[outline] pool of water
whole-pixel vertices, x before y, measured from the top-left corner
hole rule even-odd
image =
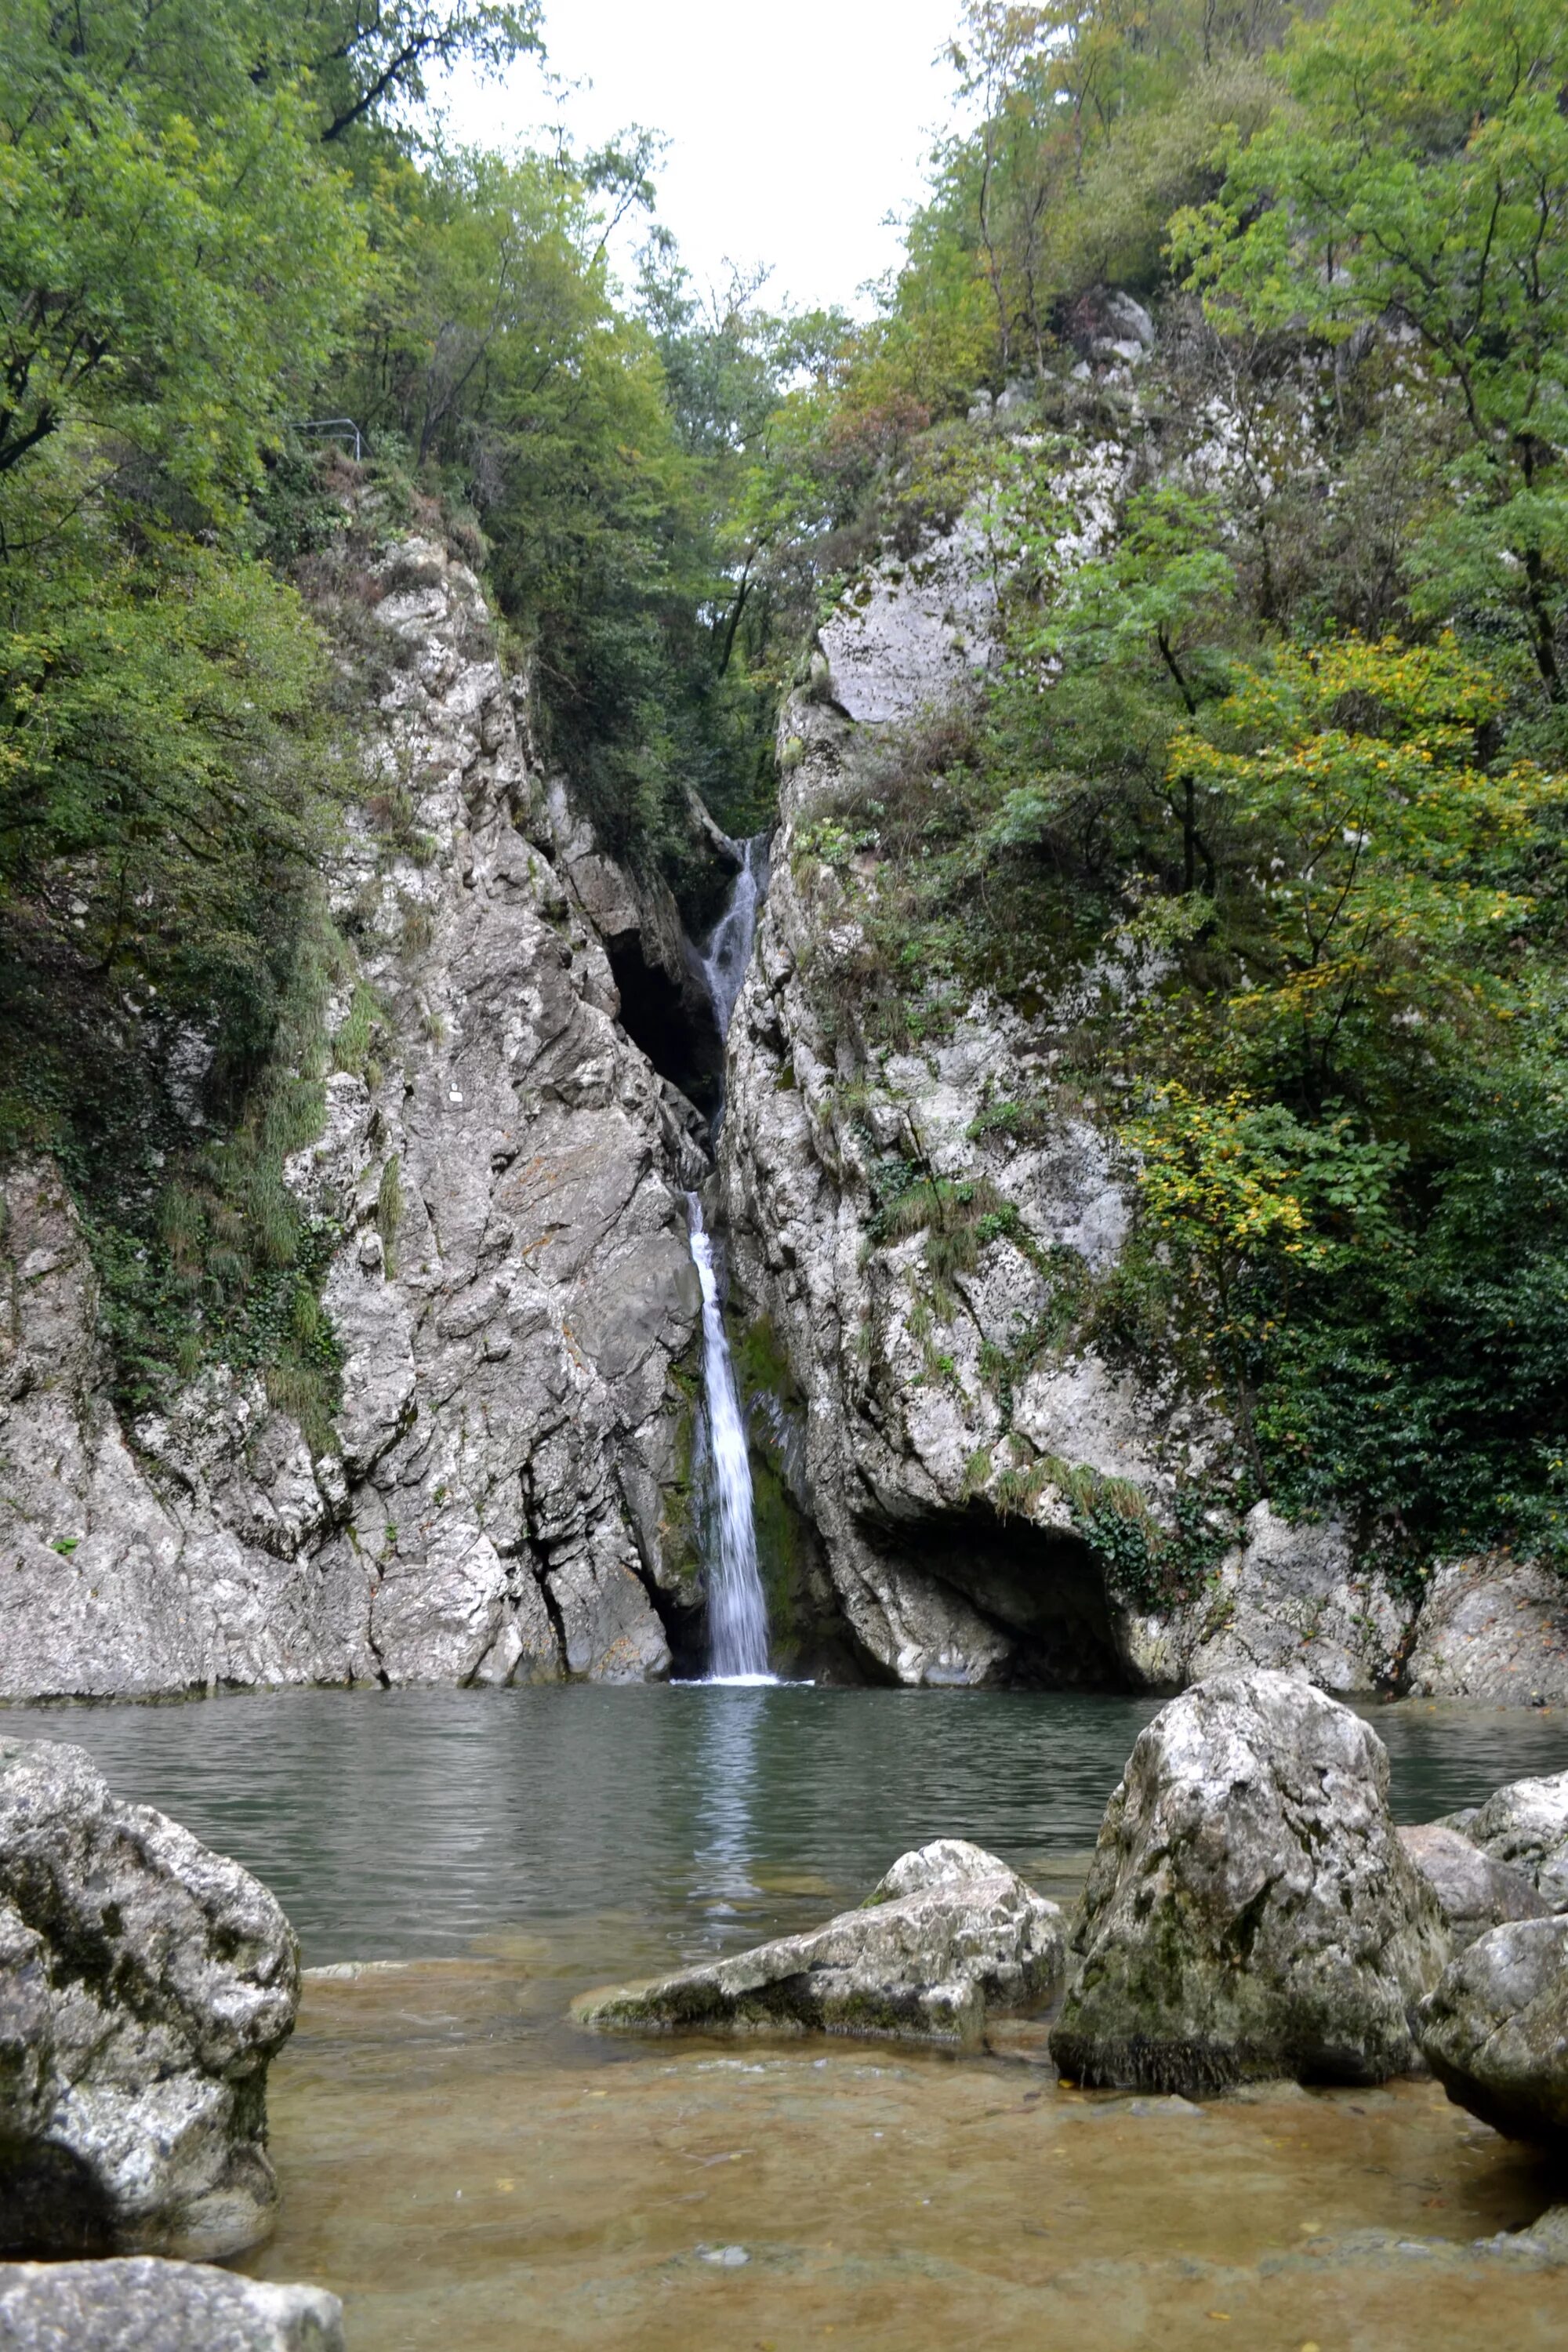
[[[279,1896],[300,1935],[306,1963],[458,1955],[488,1932],[618,1915],[638,1945],[694,1955],[752,1937],[771,1916],[867,1890],[899,1853],[940,1834],[965,1835],[1046,1880],[1080,1867],[1132,1743],[1157,1701],[1070,1695],[695,1687],[258,1694],[167,1706],[74,1706],[0,1710],[0,1735],[71,1739],[91,1750],[120,1796],[158,1805],[258,1874]],[[1373,1715],[1392,1755],[1394,1810],[1403,1822],[1426,1820],[1479,1800],[1507,1779],[1568,1767],[1568,1714],[1401,1706]],[[623,1971],[630,1956],[606,1949],[599,1973]]]
[[[262,1874],[284,1900],[316,1969],[269,2086],[270,2136],[284,2200],[278,2236],[243,2268],[329,2285],[345,2299],[350,2352],[865,2352],[1070,2347],[1072,2352],[1489,2352],[1560,2346],[1565,2282],[1471,2243],[1531,2223],[1568,2185],[1447,2103],[1430,2082],[1308,2095],[1288,2085],[1211,2106],[1073,2093],[1058,2083],[1037,2029],[1004,2029],[977,2057],[839,2041],[631,2041],[583,2034],[567,2016],[576,1992],[807,1924],[860,1895],[901,1849],[942,1832],[973,1836],[1072,1900],[1108,1796],[1152,1702],[1055,1696],[702,1688],[263,1695],[178,1706],[4,1710],[0,1734],[75,1739],[96,1754],[119,1794],[159,1804]],[[1403,1821],[1458,1809],[1509,1779],[1568,1767],[1568,1717],[1408,1706],[1377,1711]]]

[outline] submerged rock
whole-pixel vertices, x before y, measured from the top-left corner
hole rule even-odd
[[[158,2251],[205,2257],[237,2253],[267,2236],[278,2198],[266,2147],[265,2082],[268,2062],[292,2029],[299,2000],[298,1944],[279,1906],[259,1881],[153,1808],[119,1803],[88,1755],[68,1745],[0,1742],[0,2251],[37,2253]]]
[[[1421,2048],[1451,2099],[1509,2137],[1547,2147],[1561,2155],[1568,2154],[1568,1916],[1510,1922],[1486,1933],[1453,1961],[1419,2012]]]
[[[1265,2076],[1367,2084],[1408,2072],[1418,2063],[1409,2011],[1439,1976],[1450,1945],[1435,1895],[1402,1848],[1387,1808],[1388,1759],[1382,1742],[1356,1715],[1304,1682],[1276,1672],[1215,1676],[1170,1704],[1142,1734],[1104,1819],[1075,1944],[1082,1958],[1050,2044],[1063,2074],[1089,2084],[1203,2094]]]
[[[1543,1916],[1550,1908],[1524,1873],[1482,1851],[1457,1829],[1441,1822],[1399,1830],[1403,1848],[1435,1891],[1457,1949],[1462,1949],[1492,1927],[1511,1920]]]
[[[680,1972],[646,1988],[592,1998],[577,2006],[578,2021],[600,2028],[631,2030],[823,2031],[967,2042],[979,2040],[988,2015],[1047,2004],[1060,1986],[1066,1953],[1062,1913],[996,1857],[965,1842],[948,1838],[901,1856],[859,1909],[841,1914],[810,1934],[783,1938],[719,1962]]]
[[[202,2265],[144,2257],[87,2263],[0,2267],[0,2342],[11,2352],[343,2352],[342,2306],[337,2297],[319,2288],[260,2283]]]
[[[1497,1790],[1468,1822],[1465,1833],[1486,1853],[1522,1872],[1536,1887],[1549,1911],[1568,1911],[1568,1770],[1545,1778],[1520,1780]]]

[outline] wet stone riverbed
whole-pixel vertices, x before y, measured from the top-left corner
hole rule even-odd
[[[346,2300],[351,2352],[486,2352],[532,2347],[713,2352],[824,2343],[929,2352],[951,2347],[1247,2347],[1248,2352],[1560,2346],[1568,2335],[1568,2274],[1472,2242],[1524,2229],[1568,2187],[1448,2104],[1431,2083],[1313,2094],[1280,2088],[1205,2107],[1064,2090],[1035,2030],[1005,2030],[980,2058],[838,2041],[601,2041],[566,2021],[577,1991],[809,1925],[863,1892],[898,1851],[935,1834],[963,1832],[999,1851],[1048,1893],[1072,1899],[1105,1801],[1149,1703],[1003,1695],[679,1690],[265,1696],[176,1707],[7,1711],[5,1732],[77,1739],[95,1751],[120,1794],[160,1803],[269,1879],[300,1928],[310,1976],[297,2034],[272,2072],[272,2146],[285,2197],[279,2235],[246,2269],[329,2284]],[[1568,1766],[1568,1725],[1552,1717],[1406,1707],[1381,1712],[1400,1819],[1431,1818],[1523,1773]]]

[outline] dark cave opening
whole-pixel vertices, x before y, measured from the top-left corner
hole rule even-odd
[[[708,990],[700,970],[692,969],[679,984],[662,966],[647,963],[636,932],[606,944],[612,971],[619,995],[621,1025],[661,1076],[672,1083],[710,1119],[719,1108],[722,1088],[724,1049]]]
[[[1009,1680],[1018,1687],[1125,1693],[1142,1686],[1129,1674],[1119,1647],[1102,1570],[1087,1543],[1068,1531],[1041,1528],[1021,1520],[1003,1520],[981,1504],[926,1517],[896,1530],[866,1531],[880,1550],[957,1593],[1016,1645]]]

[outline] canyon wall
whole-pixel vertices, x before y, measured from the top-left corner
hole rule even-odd
[[[436,541],[405,540],[384,549],[356,593],[381,684],[363,746],[369,788],[395,778],[411,800],[414,854],[391,847],[363,811],[353,812],[331,893],[383,1024],[378,1067],[328,1077],[325,1131],[286,1171],[298,1202],[340,1234],[322,1297],[344,1359],[335,1444],[317,1455],[257,1378],[209,1368],[163,1412],[125,1427],[112,1407],[91,1256],[61,1173],[46,1161],[9,1169],[0,1240],[0,1696],[141,1695],[253,1684],[628,1680],[661,1676],[696,1602],[686,1518],[699,1302],[681,1192],[706,1172],[701,1121],[626,1035],[610,961],[556,848],[563,814],[535,774],[477,579]],[[350,1018],[354,983],[333,1002],[331,1027]]]
[[[947,535],[872,562],[821,633],[809,677],[781,715],[781,810],[769,902],[731,1032],[721,1171],[736,1284],[731,1315],[795,1403],[796,1490],[867,1670],[910,1684],[1033,1683],[1170,1688],[1229,1666],[1297,1667],[1336,1692],[1398,1691],[1523,1705],[1568,1698],[1568,1591],[1545,1570],[1494,1559],[1442,1564],[1424,1591],[1391,1583],[1363,1565],[1344,1525],[1289,1525],[1261,1501],[1236,1526],[1216,1514],[1185,1532],[1194,1567],[1173,1598],[1151,1596],[1117,1572],[1118,1521],[1175,1533],[1179,1502],[1225,1453],[1231,1433],[1157,1365],[1109,1358],[1075,1336],[1068,1268],[1097,1280],[1113,1267],[1129,1231],[1131,1183],[1103,1118],[1122,1083],[1107,1072],[1104,1105],[1054,1084],[1079,988],[1137,985],[1136,973],[1102,971],[1006,1001],[980,990],[931,1038],[898,1046],[869,1041],[856,1013],[870,957],[866,921],[879,887],[876,849],[824,857],[822,830],[856,795],[845,788],[869,740],[963,695],[990,658],[992,557],[973,514]],[[1133,450],[1100,444],[1083,451],[1075,489],[1089,545]],[[957,1248],[931,1245],[945,1216],[958,1225]],[[1023,1127],[997,1108],[1031,1105]]]
[[[748,1399],[776,1664],[829,1679],[1167,1688],[1232,1664],[1296,1665],[1329,1687],[1541,1704],[1568,1698],[1568,1606],[1557,1578],[1507,1559],[1443,1562],[1421,1591],[1369,1572],[1342,1526],[1289,1526],[1259,1502],[1241,1526],[1188,1527],[1204,1557],[1178,1599],[1140,1593],[1105,1548],[1107,1496],[1167,1530],[1230,1433],[1154,1366],[1111,1359],[1075,1336],[1061,1269],[1105,1275],[1128,1235],[1130,1181],[1097,1103],[1055,1084],[1071,1001],[976,992],[933,1038],[869,1046],[853,1014],[879,860],[824,861],[814,834],[865,743],[964,688],[988,661],[994,572],[984,531],[967,522],[916,556],[874,563],[832,621],[781,719],[781,801],[769,898],[723,1058],[674,900],[606,858],[560,783],[543,782],[474,575],[434,539],[389,543],[359,584],[354,664],[376,679],[363,744],[367,790],[330,877],[334,915],[357,960],[330,1010],[338,1031],[371,991],[382,1030],[374,1063],[328,1076],[323,1131],[287,1168],[300,1206],[337,1235],[322,1297],[343,1360],[332,1444],[317,1449],[257,1377],[210,1366],[161,1413],[117,1413],[90,1248],[61,1171],[40,1159],[6,1171],[0,1243],[0,1697],[143,1696],[254,1685],[647,1680],[700,1659],[699,1293],[682,1192],[702,1184],[731,1277],[731,1328]],[[948,1262],[934,1263],[930,1223],[889,1213],[913,1181],[966,1204]],[[1083,458],[1086,539],[1127,455],[1098,444]],[[392,780],[412,810],[399,846],[369,812]],[[706,1147],[721,1086],[725,1106],[717,1183]],[[735,853],[706,822],[717,890]],[[1026,1129],[994,1114],[1021,1101],[1036,1107]]]

